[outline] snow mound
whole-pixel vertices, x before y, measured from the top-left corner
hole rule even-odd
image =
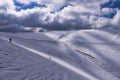
[[[77,41],[82,42],[86,42],[99,43],[114,42],[120,42],[120,34],[119,36],[120,30],[115,30],[111,29],[113,30],[83,30],[72,32],[72,33],[65,36],[60,39],[60,41],[67,42],[76,42]]]

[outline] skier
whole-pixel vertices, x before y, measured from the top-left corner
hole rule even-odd
[[[51,59],[51,56],[48,58]]]
[[[12,38],[9,38],[9,41],[12,42]]]

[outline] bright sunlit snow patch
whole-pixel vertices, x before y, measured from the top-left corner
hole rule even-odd
[[[45,58],[49,59],[54,62],[62,66],[66,67],[66,68],[71,70],[76,73],[88,79],[93,80],[98,80],[98,79],[85,72],[70,64],[62,60],[60,60],[60,59],[53,56],[48,55],[40,52],[36,50],[30,48],[17,44],[15,45],[17,45],[28,50],[41,56]]]

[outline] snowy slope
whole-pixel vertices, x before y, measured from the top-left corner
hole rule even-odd
[[[41,60],[42,55],[47,55],[51,56],[51,60],[47,60],[47,62],[45,58],[46,63],[51,63],[56,65],[63,69],[67,70],[66,71],[58,69],[58,72],[65,73],[68,71],[69,73],[69,75],[67,74],[69,76],[64,76],[67,78],[58,79],[55,80],[67,80],[69,78],[68,80],[86,80],[87,80],[88,77],[88,80],[118,80],[120,79],[120,65],[119,63],[120,59],[119,49],[120,51],[119,42],[119,31],[113,30],[115,31],[107,30],[85,30],[81,31],[63,32],[53,32],[33,33],[26,33],[28,34],[23,33],[11,34],[2,33],[1,32],[0,37],[6,40],[8,40],[9,37],[12,37],[13,41],[13,44],[11,45],[22,45],[21,47],[27,49],[25,50],[20,50],[23,51],[27,51],[23,54],[30,52],[31,55],[35,55],[34,53],[38,53],[39,54],[35,56],[39,57]],[[52,61],[52,59],[55,60],[54,57],[58,59],[59,60],[58,62],[54,61]],[[76,70],[81,71],[80,74],[76,72]],[[69,77],[71,74],[75,74],[73,76]],[[70,67],[66,67],[68,66],[65,64],[69,64]],[[50,68],[54,68],[52,65]],[[19,50],[19,47],[16,48]],[[29,55],[25,55],[28,56],[29,58]],[[62,62],[62,63],[60,62],[61,60]],[[46,65],[44,66],[49,66],[47,65]],[[49,79],[47,80],[52,80],[50,79]],[[1,41],[1,43],[0,46],[2,43]]]
[[[106,30],[90,30],[78,31],[68,35],[60,40],[61,41],[68,44],[72,48],[78,52],[78,55],[80,55],[79,53],[83,52],[83,55],[86,55],[92,58],[94,58],[96,59],[91,61],[101,68],[113,75],[119,78],[120,78],[120,33],[119,35],[120,31],[120,30],[115,30],[110,29]]]
[[[0,80],[75,80],[73,79],[77,80],[81,80],[86,79],[74,73],[67,69],[52,62],[33,53],[20,47],[10,43],[1,39],[0,40]]]

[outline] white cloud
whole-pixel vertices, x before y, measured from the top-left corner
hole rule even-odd
[[[117,14],[116,14],[111,22],[114,26],[119,26],[120,24],[120,10],[117,10]]]
[[[15,8],[13,1],[14,0],[0,0],[0,9],[3,10],[14,10]]]
[[[118,9],[116,14],[113,19],[110,19],[102,16],[102,15],[106,15],[113,12],[113,9],[111,8],[104,8],[101,10],[100,4],[105,2],[109,0],[15,0],[17,1],[24,4],[30,4],[30,2],[35,2],[39,4],[44,4],[48,7],[44,8],[36,7],[31,9],[27,9],[19,11],[17,11],[15,10],[16,6],[14,4],[13,0],[0,0],[0,12],[1,10],[0,19],[0,24],[4,25],[13,24],[21,25],[27,27],[40,27],[38,26],[45,28],[49,28],[53,29],[53,27],[57,27],[54,29],[61,27],[64,29],[72,28],[74,29],[79,28],[79,29],[84,27],[85,28],[97,28],[104,27],[108,25],[114,26],[119,25],[120,21],[120,12]],[[73,6],[67,6],[60,11],[56,12],[53,15],[51,12],[64,5],[65,4],[70,4]]]

